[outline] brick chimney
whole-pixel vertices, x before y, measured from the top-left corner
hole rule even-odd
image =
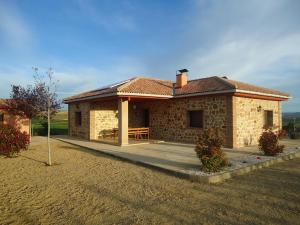
[[[179,72],[176,74],[176,88],[181,88],[187,84],[188,80],[188,70],[186,69],[182,69],[177,71]]]

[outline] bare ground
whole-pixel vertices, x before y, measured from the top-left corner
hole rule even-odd
[[[35,143],[29,151],[24,152],[17,158],[8,159],[0,157],[0,224],[265,224],[300,224],[300,159],[292,160],[239,177],[217,185],[200,184],[181,179],[125,162],[120,161],[95,152],[53,140],[53,158],[55,165],[51,167],[45,166],[47,155],[46,145],[44,143],[45,138],[34,138]]]

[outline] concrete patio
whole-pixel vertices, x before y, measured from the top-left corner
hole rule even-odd
[[[97,142],[71,138],[67,136],[55,136],[54,138],[58,140],[96,151],[116,157],[120,159],[136,163],[145,166],[153,168],[182,177],[194,180],[215,183],[230,178],[236,173],[236,175],[245,173],[255,169],[267,166],[274,163],[274,160],[281,161],[285,159],[289,159],[300,156],[300,140],[282,140],[286,147],[285,153],[277,157],[271,157],[263,156],[257,147],[247,147],[239,149],[229,149],[223,148],[229,161],[233,166],[225,168],[223,172],[207,174],[200,171],[200,166],[201,164],[194,151],[194,145],[188,144],[174,143],[166,142],[131,145],[121,147]]]

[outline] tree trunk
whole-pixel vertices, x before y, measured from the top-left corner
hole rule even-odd
[[[31,131],[31,136],[33,136],[33,130],[32,119],[30,119],[30,123]]]
[[[32,123],[32,119],[29,119],[29,130],[30,142],[31,144],[33,131]]]
[[[52,165],[51,158],[51,153],[50,138],[50,125],[51,127],[50,120],[50,107],[48,107],[48,116],[47,114],[48,118],[48,135],[47,139],[48,147],[48,165],[50,166]]]

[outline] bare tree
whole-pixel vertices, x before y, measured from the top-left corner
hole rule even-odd
[[[59,100],[56,92],[57,88],[58,81],[54,80],[53,76],[54,72],[50,67],[50,69],[46,71],[46,76],[40,75],[39,72],[38,68],[34,68],[35,74],[34,79],[35,77],[35,88],[34,88],[37,94],[37,104],[36,106],[38,107],[39,115],[45,118],[47,118],[48,124],[47,140],[48,148],[48,165],[50,166],[52,165],[51,154],[50,134],[51,124],[51,117],[55,115],[61,107],[61,101]]]

